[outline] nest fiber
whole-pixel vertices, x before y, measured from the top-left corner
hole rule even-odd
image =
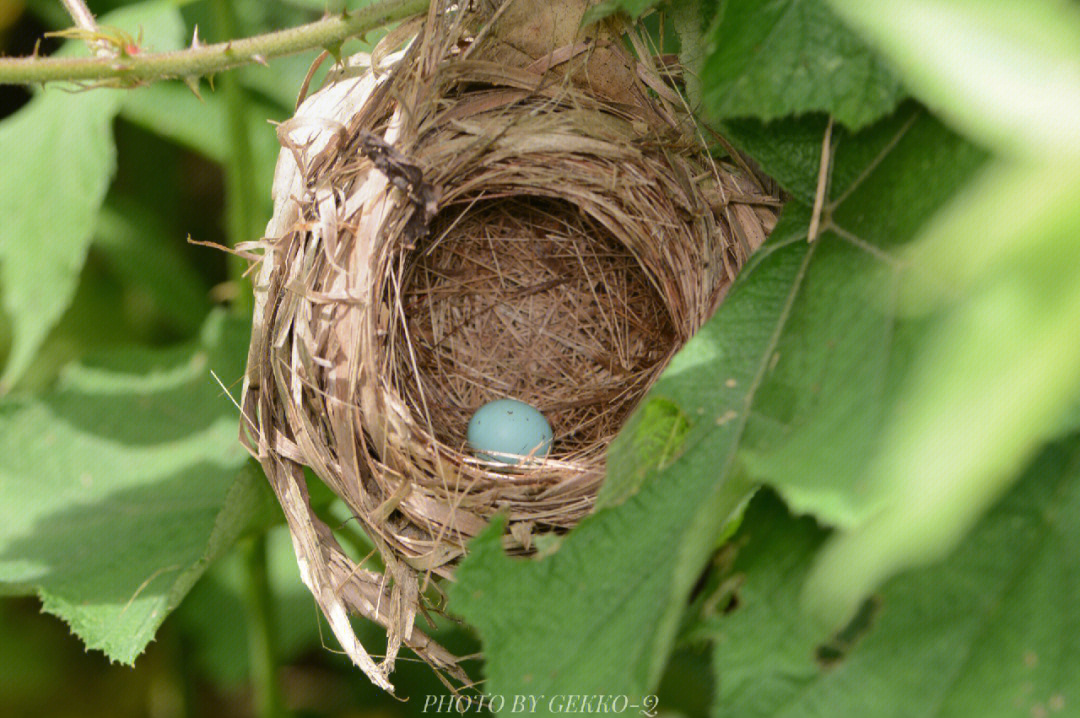
[[[274,184],[275,214],[268,227],[256,282],[256,307],[243,404],[248,446],[261,461],[285,511],[304,578],[348,654],[376,683],[390,690],[388,675],[402,643],[451,676],[466,679],[455,659],[413,626],[433,576],[449,577],[471,538],[499,511],[508,517],[504,545],[510,553],[530,554],[538,534],[565,532],[591,511],[604,472],[605,448],[671,357],[713,312],[748,255],[763,241],[775,218],[776,190],[739,160],[713,161],[662,59],[648,52],[637,34],[612,22],[579,29],[583,2],[535,5],[509,2],[494,12],[434,4],[421,26],[396,32],[404,51],[356,57],[341,65],[277,132],[283,147]],[[547,417],[555,435],[549,456],[510,466],[477,459],[464,442],[469,418],[481,405],[504,396],[530,403]],[[373,571],[351,560],[309,506],[303,468],[307,466],[345,502],[379,550],[386,570]],[[347,621],[350,610],[388,626],[387,659],[377,665],[357,642]]]

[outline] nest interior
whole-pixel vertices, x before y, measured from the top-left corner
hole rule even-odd
[[[504,545],[510,552],[530,553],[535,533],[567,530],[590,512],[603,479],[605,448],[670,358],[715,310],[743,263],[774,226],[778,189],[737,156],[715,160],[676,91],[636,35],[613,19],[600,29],[633,45],[575,36],[585,0],[554,0],[549,7],[517,6],[565,24],[572,32],[546,55],[503,53],[497,23],[472,25],[456,4],[433,3],[422,30],[403,53],[375,69],[342,67],[277,130],[283,147],[274,182],[275,213],[263,238],[244,397],[244,441],[261,462],[286,514],[303,576],[351,658],[383,688],[402,642],[433,663],[453,672],[456,660],[413,628],[423,578],[450,575],[468,543],[498,511],[508,516]],[[547,415],[555,434],[552,455],[519,467],[498,467],[473,457],[463,441],[469,417],[481,405],[500,396],[526,401]],[[308,466],[350,507],[385,559],[385,574],[350,561],[308,503],[303,468]],[[388,626],[387,660],[378,667],[357,642],[345,616],[349,609]]]
[[[677,346],[679,337],[655,279],[626,246],[567,200],[524,195],[464,202],[444,210],[433,220],[431,238],[407,257],[399,295],[404,320],[396,322],[391,369],[397,390],[437,440],[466,455],[465,428],[472,415],[483,403],[509,396],[531,404],[547,416],[555,434],[551,458],[572,462],[600,453]]]

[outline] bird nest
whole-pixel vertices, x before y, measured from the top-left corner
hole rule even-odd
[[[391,691],[388,676],[402,643],[451,676],[466,680],[455,658],[413,626],[430,576],[450,577],[467,544],[497,512],[508,516],[504,545],[510,553],[529,554],[537,534],[565,532],[590,512],[604,475],[605,448],[671,357],[714,311],[745,259],[763,240],[775,221],[776,189],[733,154],[715,161],[680,97],[678,79],[632,29],[612,22],[579,29],[584,1],[566,0],[539,7],[507,2],[495,13],[436,2],[421,25],[403,28],[381,46],[389,49],[412,33],[405,50],[350,58],[277,130],[282,148],[274,184],[275,212],[260,246],[253,331],[244,391],[245,442],[264,467],[288,519],[302,574],[346,651],[373,681]],[[504,396],[527,402],[547,416],[555,435],[550,453],[514,466],[476,459],[465,442],[468,419],[482,404]],[[370,571],[351,560],[309,506],[303,468],[308,467],[346,503],[380,551],[386,571]],[[357,641],[346,616],[352,610],[389,628],[386,660],[377,665]]]

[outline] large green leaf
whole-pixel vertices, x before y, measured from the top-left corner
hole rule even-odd
[[[905,274],[905,296],[918,297],[905,303],[937,309],[926,318],[908,370],[900,380],[895,401],[882,428],[880,447],[867,468],[862,487],[879,508],[872,517],[832,540],[823,552],[808,584],[807,597],[823,620],[836,623],[847,619],[869,591],[892,573],[945,555],[1018,475],[1024,464],[1062,425],[1080,393],[1080,291],[1074,268],[1080,265],[1080,204],[1080,172],[1054,172],[1047,168],[995,164],[931,224],[904,258],[921,260],[919,267],[935,289],[926,293],[919,272]],[[1011,221],[989,226],[998,202],[1016,202]],[[970,264],[950,264],[960,246],[974,258]]]
[[[907,364],[907,353],[918,328],[897,323],[893,304],[902,269],[895,248],[912,238],[922,224],[983,163],[983,155],[946,130],[917,106],[906,105],[890,119],[856,135],[844,135],[836,148],[824,232],[809,249],[804,242],[810,209],[793,205],[786,210],[790,223],[777,227],[771,246],[790,241],[793,251],[815,252],[751,414],[740,459],[753,478],[771,483],[797,511],[812,513],[828,523],[852,525],[873,508],[875,495],[864,482],[865,466],[876,445],[882,421],[895,396],[895,383]],[[746,281],[755,282],[753,265]]]
[[[715,641],[714,665],[719,681],[712,715],[745,718],[803,718],[839,715],[873,718],[926,715],[956,718],[1072,714],[1080,697],[1080,613],[1073,599],[1080,584],[1080,441],[1073,439],[1043,453],[1012,492],[977,526],[963,546],[943,563],[891,580],[865,610],[863,624],[818,653],[820,635],[809,628],[798,599],[810,557],[818,549],[824,534],[810,519],[793,519],[775,499],[765,496],[753,502],[736,543],[740,548],[731,574],[739,584],[737,608],[730,614],[706,617],[695,634]]]
[[[1010,0],[895,0],[883,5],[856,0],[828,0],[829,4],[902,72],[905,83],[917,96],[965,135],[1013,158],[1035,158],[1046,162],[1075,164],[1080,157],[1080,7],[1067,0],[1031,0],[1019,4]]]
[[[691,102],[697,107],[700,99],[711,119],[736,118],[776,119],[818,111],[830,114],[841,124],[857,131],[893,111],[904,94],[899,82],[885,63],[854,33],[841,23],[824,0],[675,0],[669,7],[683,46],[681,60],[689,67],[688,88]],[[635,18],[661,3],[657,0],[603,0],[588,11],[586,21],[595,20],[620,10]]]
[[[236,440],[237,411],[211,377],[211,370],[229,384],[241,375],[246,345],[246,327],[217,313],[208,323],[198,344],[171,350],[129,349],[94,363],[72,368],[63,375],[57,391],[39,399],[9,399],[0,406],[0,587],[7,593],[37,593],[47,611],[64,619],[86,644],[119,661],[132,662],[211,560],[244,528],[260,494],[256,472],[240,473],[247,457]]]
[[[116,92],[106,91],[71,96],[54,89],[39,96],[0,126],[0,154],[5,158],[0,187],[0,278],[2,282],[4,307],[13,323],[11,352],[0,380],[0,392],[10,388],[32,361],[35,351],[67,307],[74,292],[92,235],[95,217],[116,166],[110,124],[120,102]]]
[[[12,324],[12,344],[0,381],[0,395],[11,388],[32,361],[34,354],[69,305],[74,294],[96,222],[96,216],[112,178],[116,161],[111,125],[123,99],[122,91],[100,90],[71,93],[51,86],[0,125],[0,156],[4,159],[0,176],[0,285],[4,308]],[[160,50],[175,49],[182,41],[183,24],[176,8],[170,3],[158,2],[137,5],[102,17],[102,23],[135,32],[142,27],[146,44]]]
[[[902,94],[898,80],[855,34],[842,25],[822,0],[786,0],[764,3],[754,0],[729,0],[723,3],[704,41],[706,56],[700,67],[705,108],[714,118],[751,117],[767,120],[814,111],[830,113],[842,124],[856,130],[893,111]]]
[[[742,456],[749,473],[776,486],[793,508],[848,528],[823,550],[805,593],[816,614],[832,626],[849,618],[867,593],[892,573],[945,556],[1007,485],[1041,443],[1057,432],[1080,390],[1080,351],[1073,328],[1080,322],[1080,305],[1069,268],[1075,265],[1080,216],[1074,201],[1080,186],[1067,172],[1037,167],[993,166],[940,214],[934,212],[981,160],[981,153],[903,110],[894,119],[855,136],[838,133],[823,238],[835,235],[866,251],[860,266],[823,254],[810,271],[822,273],[821,291],[796,306],[789,333],[779,345],[774,401],[756,405]],[[768,146],[768,124],[739,122],[736,142],[762,150],[763,164],[777,173],[802,202],[810,202],[812,155],[810,123],[786,121],[794,153]],[[950,302],[942,311],[921,319],[895,317],[899,294],[905,306],[926,311]],[[914,249],[900,250],[896,245],[916,237],[928,218],[936,216]]]
[[[1080,391],[1080,299],[1073,269],[1080,261],[1076,237],[1080,230],[1080,180],[1060,168],[994,162],[944,208],[941,201],[981,162],[981,154],[930,124],[904,119],[895,137],[875,140],[886,154],[854,137],[840,136],[826,209],[826,239],[833,233],[881,260],[876,280],[857,270],[845,280],[839,264],[823,287],[863,287],[862,299],[841,293],[819,305],[809,325],[794,311],[787,370],[782,340],[776,372],[786,378],[772,406],[756,405],[742,458],[751,475],[774,484],[795,509],[844,527],[821,551],[804,593],[816,616],[832,627],[850,618],[869,591],[895,573],[946,556],[1015,478],[1040,445],[1066,427]],[[872,329],[875,312],[880,317],[879,334],[845,338],[820,332],[833,320]],[[813,360],[812,344],[823,341],[830,352]],[[773,166],[787,170],[800,167],[777,156]],[[814,313],[813,300],[797,304]],[[908,248],[895,245],[918,236]],[[854,311],[851,301],[869,305]]]

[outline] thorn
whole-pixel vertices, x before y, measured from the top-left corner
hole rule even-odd
[[[212,74],[206,77],[209,85],[212,92],[215,91],[214,82],[214,75]]]
[[[266,67],[268,67],[267,61],[264,55],[260,54],[255,54],[250,57],[252,61]]]
[[[193,36],[192,41],[190,47],[193,49],[197,49],[204,46],[204,44],[199,38],[198,32],[198,28],[197,23],[194,28]]]
[[[186,76],[181,79],[200,101],[204,101],[199,90],[199,80],[198,76]]]

